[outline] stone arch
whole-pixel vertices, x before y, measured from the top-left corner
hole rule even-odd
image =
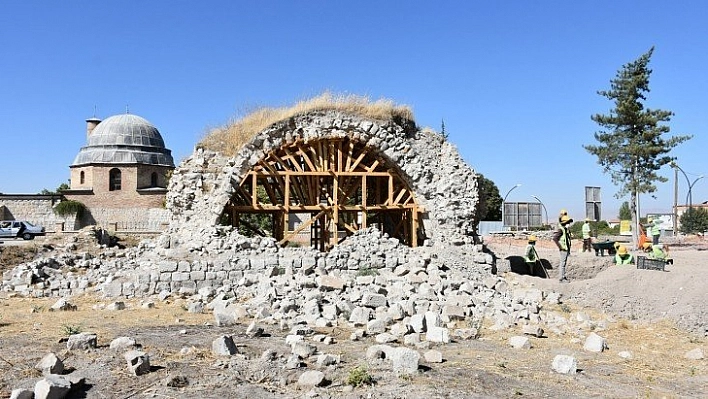
[[[410,246],[417,247],[424,237],[420,216],[424,209],[418,202],[414,193],[399,168],[376,149],[346,136],[341,137],[312,140],[305,142],[299,139],[283,145],[262,158],[244,175],[224,210],[221,219],[237,227],[248,227],[250,231],[260,232],[261,226],[251,226],[249,216],[259,215],[258,221],[264,222],[267,216],[271,234],[282,244],[293,242],[306,243],[323,251],[359,230],[372,226]]]
[[[180,164],[170,180],[165,204],[171,213],[170,231],[203,231],[204,227],[217,225],[231,199],[239,190],[242,180],[259,162],[286,145],[344,138],[373,149],[400,172],[400,177],[410,188],[422,211],[419,216],[427,238],[464,243],[476,242],[476,209],[478,201],[476,174],[462,159],[453,145],[429,129],[419,129],[390,120],[382,121],[336,111],[311,111],[274,124],[257,134],[243,146],[236,155],[230,156],[197,147],[192,155]]]

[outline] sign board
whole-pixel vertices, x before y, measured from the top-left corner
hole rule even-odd
[[[585,186],[585,216],[593,221],[597,221],[601,220],[601,196],[600,187]]]
[[[631,224],[631,220],[621,220],[620,223],[620,235],[625,236],[631,236],[632,234]]]
[[[673,214],[647,214],[647,219],[652,218],[655,223],[659,223],[659,228],[663,231],[667,230],[669,231],[673,231]]]

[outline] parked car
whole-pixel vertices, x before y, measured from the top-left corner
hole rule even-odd
[[[46,234],[44,227],[34,225],[27,221],[22,221],[13,220],[9,221],[0,221],[0,237],[11,238],[22,238],[25,240],[32,240],[36,236],[42,236]]]

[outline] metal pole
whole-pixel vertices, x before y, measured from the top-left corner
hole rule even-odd
[[[698,177],[689,185],[689,187],[687,197],[687,201],[689,205],[689,209],[693,208],[692,207],[692,189],[696,182],[705,177],[702,175]]]
[[[681,171],[681,172],[685,178],[688,186],[690,187],[691,185],[690,180],[687,175],[685,171],[674,161],[673,160],[670,164],[671,167],[675,168],[675,171]],[[675,187],[676,193],[675,195],[677,198],[678,194],[678,183],[676,180]],[[677,204],[676,206],[676,212],[675,219],[678,219],[678,215]],[[677,202],[677,199],[674,201]],[[677,223],[677,220],[674,222]]]
[[[678,217],[677,213],[678,197],[678,169],[674,168],[675,173],[674,180],[674,193],[673,220],[673,236],[677,236],[678,231],[677,230],[677,222]]]
[[[516,188],[521,186],[521,184],[519,183],[512,187],[506,194],[503,199],[502,204],[502,228],[503,230],[506,225],[504,216],[504,211],[506,200],[509,194]]]
[[[546,219],[545,217],[546,222],[545,225],[548,225],[548,215],[547,210],[545,206],[541,200],[536,196],[535,195],[531,195],[531,197],[532,197],[538,201],[540,203],[544,210],[545,215]]]

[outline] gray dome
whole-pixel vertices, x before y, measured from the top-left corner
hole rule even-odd
[[[81,148],[72,165],[76,166],[95,163],[106,163],[129,164],[135,163],[168,166],[174,167],[174,162],[170,150],[166,148],[163,139],[156,127],[145,119],[136,115],[128,114],[122,114],[109,117],[97,125],[88,137],[88,145]]]

